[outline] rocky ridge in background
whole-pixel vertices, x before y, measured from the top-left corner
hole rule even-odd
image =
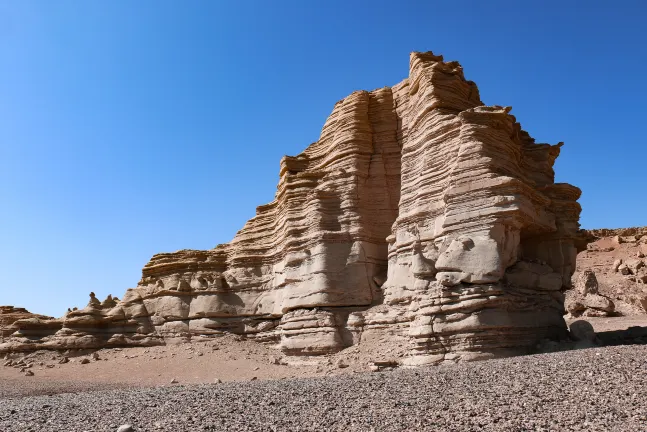
[[[586,230],[586,232],[589,236],[590,243],[605,237],[614,237],[618,236],[623,237],[635,236],[639,239],[646,235],[647,235],[647,226],[643,227],[617,228],[613,229],[603,228],[598,229]]]
[[[570,317],[590,317],[644,314],[647,310],[647,227],[619,229],[599,229],[587,231],[590,236],[590,242],[585,250],[579,253],[577,261],[577,270],[573,277],[575,289],[567,291],[566,307]]]
[[[273,202],[261,206],[230,243],[206,251],[186,250],[155,255],[143,269],[141,282],[118,301],[110,297],[101,302],[92,295],[87,308],[69,311],[63,318],[54,320],[35,318],[13,322],[15,331],[8,342],[0,345],[0,351],[152,345],[235,333],[258,341],[276,344],[289,355],[325,354],[384,336],[413,343],[406,362],[413,364],[466,360],[527,352],[541,339],[565,337],[563,290],[570,287],[577,252],[586,245],[578,223],[580,190],[570,185],[554,183],[553,165],[561,145],[536,144],[504,106],[483,106],[475,83],[465,80],[461,66],[430,53],[411,53],[409,77],[391,88],[355,92],[336,104],[318,140],[298,156],[281,159],[277,192]]]

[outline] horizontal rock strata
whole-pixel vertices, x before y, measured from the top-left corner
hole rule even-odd
[[[4,338],[9,336],[15,332],[16,328],[14,325],[15,322],[21,320],[33,319],[40,320],[48,320],[53,318],[42,315],[34,314],[23,308],[18,308],[11,306],[0,306],[0,342],[4,341]]]
[[[63,319],[18,322],[16,334],[0,350],[83,345],[99,346],[138,345],[216,336],[228,331],[278,345],[286,354],[326,354],[357,343],[374,333],[406,335],[412,343],[409,364],[463,360],[525,352],[543,338],[565,335],[563,290],[570,286],[577,252],[584,242],[579,229],[579,188],[554,182],[553,165],[561,145],[536,144],[504,106],[483,106],[475,83],[465,80],[461,66],[430,53],[411,53],[409,77],[391,88],[355,92],[336,104],[318,139],[299,155],[281,159],[277,192],[274,201],[260,207],[230,243],[205,251],[186,250],[155,255],[144,268],[141,281],[113,306],[111,298],[100,304],[93,296],[87,308],[69,312]]]

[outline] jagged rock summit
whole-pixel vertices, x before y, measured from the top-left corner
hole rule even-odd
[[[12,337],[0,350],[146,345],[214,336],[228,331],[275,344],[287,354],[322,354],[336,351],[382,334],[409,339],[412,348],[405,362],[419,364],[475,359],[526,352],[543,338],[565,336],[563,291],[570,286],[577,252],[586,245],[579,230],[579,188],[554,182],[553,166],[561,145],[536,144],[509,113],[510,107],[483,106],[475,83],[464,78],[462,67],[431,52],[410,55],[409,77],[397,85],[370,91],[358,91],[336,103],[317,141],[297,156],[281,159],[276,199],[260,207],[230,243],[206,251],[186,250],[155,255],[144,268],[141,281],[119,301],[110,298],[101,304],[94,296],[85,309],[72,311],[59,320],[18,320]]]

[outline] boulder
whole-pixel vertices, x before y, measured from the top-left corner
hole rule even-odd
[[[586,308],[595,309],[600,311],[609,312],[614,312],[614,303],[609,299],[603,296],[596,294],[590,294],[585,296],[583,300],[583,304]]]
[[[594,342],[596,335],[592,325],[587,321],[583,320],[579,320],[570,324],[569,329],[571,335],[575,340],[579,341]]]
[[[586,269],[579,275],[575,284],[575,287],[579,293],[581,295],[585,296],[589,294],[598,294],[598,282],[595,273],[590,269]]]
[[[574,317],[578,317],[582,315],[586,309],[586,307],[581,300],[571,298],[566,300],[565,307],[567,311]]]
[[[640,270],[641,269],[645,267],[643,260],[639,259],[634,258],[630,259],[626,259],[625,264],[629,270],[631,274],[636,275]]]

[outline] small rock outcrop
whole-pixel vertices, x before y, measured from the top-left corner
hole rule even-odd
[[[128,308],[129,304],[109,296],[103,302],[98,300],[94,293],[90,293],[90,299],[86,307],[81,309],[71,309],[62,317],[57,319],[43,316],[32,316],[19,319],[13,322],[9,341],[0,346],[0,350],[11,351],[28,351],[36,349],[86,349],[107,347],[156,345],[163,343],[159,337],[153,334],[153,329],[149,315],[137,316],[137,312],[131,312]],[[128,317],[123,309],[129,310]]]
[[[54,318],[42,315],[34,314],[23,308],[18,308],[11,306],[0,306],[0,342],[4,341],[5,338],[13,334],[17,328],[13,325],[16,321],[29,319],[40,320],[48,320]]]
[[[579,225],[579,188],[554,182],[553,164],[562,145],[537,144],[504,106],[483,106],[476,84],[465,79],[461,66],[432,53],[411,53],[408,78],[393,87],[355,92],[336,104],[318,139],[299,155],[281,159],[276,199],[261,207],[230,242],[205,251],[187,250],[155,255],[144,268],[138,287],[127,290],[122,299],[100,302],[92,295],[87,308],[71,311],[60,320],[23,320],[9,343],[0,346],[0,350],[23,350],[50,347],[141,345],[210,337],[227,332],[278,345],[286,355],[328,354],[358,343],[372,333],[398,334],[412,341],[408,364],[466,360],[527,352],[541,339],[566,337],[563,291],[570,286],[577,253],[585,244]]]

